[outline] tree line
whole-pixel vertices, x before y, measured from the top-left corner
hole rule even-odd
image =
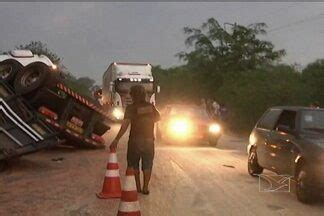
[[[164,69],[159,66],[153,67],[153,73],[162,90],[158,99],[160,104],[186,102],[191,102],[199,103],[201,98],[210,98],[225,105],[229,110],[229,126],[236,131],[249,132],[258,119],[266,109],[272,106],[288,105],[307,106],[315,101],[324,106],[324,59],[317,60],[307,65],[302,71],[295,66],[282,63],[281,59],[286,53],[284,49],[276,50],[272,42],[261,39],[267,32],[267,25],[263,23],[257,23],[245,26],[234,23],[222,25],[214,18],[210,18],[198,28],[184,27],[184,33],[188,36],[184,43],[190,48],[190,52],[181,52],[176,55],[185,63],[179,66]]]

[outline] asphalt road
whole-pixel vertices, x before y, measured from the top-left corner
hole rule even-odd
[[[142,215],[157,216],[226,215],[324,215],[324,201],[311,205],[305,205],[297,201],[293,192],[259,192],[259,179],[251,177],[247,174],[245,147],[248,139],[229,135],[225,135],[221,140],[217,148],[206,146],[191,146],[187,147],[164,145],[157,142],[154,169],[149,196],[139,195],[140,204]],[[10,163],[8,169],[0,175],[0,216],[15,215],[72,215],[117,215],[119,200],[101,200],[96,198],[95,193],[100,192],[104,176],[108,150],[84,150],[65,148],[57,148],[52,150],[48,150],[23,157]],[[121,141],[118,151],[121,175],[125,173],[125,159],[127,138]],[[118,127],[113,127],[112,131],[106,135],[107,143],[115,134]]]

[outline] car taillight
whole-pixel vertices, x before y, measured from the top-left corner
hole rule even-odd
[[[58,115],[54,112],[46,107],[43,106],[39,108],[38,111],[44,115],[51,118],[52,119],[56,120],[58,119]]]
[[[102,143],[106,142],[104,140],[104,139],[100,136],[92,133],[91,138],[97,142]]]

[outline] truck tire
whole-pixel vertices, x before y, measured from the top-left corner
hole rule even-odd
[[[14,81],[14,88],[16,92],[17,93],[23,95],[29,94],[29,93],[33,92],[43,86],[50,81],[51,77],[53,76],[49,67],[49,66],[46,65],[42,63],[37,62],[28,65],[19,72],[16,77]]]
[[[0,77],[3,81],[4,80],[9,83],[13,81],[16,75],[23,67],[18,61],[11,59],[7,59],[9,60],[5,60],[1,62],[0,63]]]

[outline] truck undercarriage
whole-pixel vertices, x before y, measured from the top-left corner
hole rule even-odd
[[[41,120],[33,109],[24,98],[16,95],[4,81],[0,80],[0,138],[1,142],[0,149],[0,161],[3,166],[4,161],[14,157],[30,153],[49,147],[56,145],[58,140],[56,136],[58,134],[49,127]]]

